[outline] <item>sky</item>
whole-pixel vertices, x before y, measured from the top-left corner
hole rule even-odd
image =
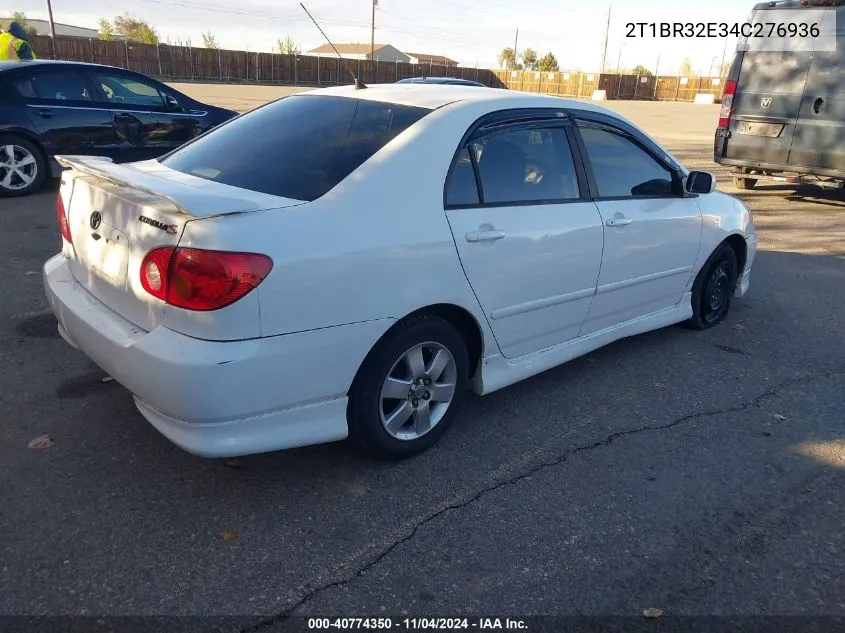
[[[741,23],[747,18],[754,3],[731,0],[684,1],[654,0],[533,0],[377,0],[375,41],[379,44],[390,44],[401,50],[447,56],[469,67],[498,68],[498,54],[505,47],[532,48],[541,55],[552,51],[563,71],[599,72],[604,56],[607,68],[630,69],[640,64],[659,74],[677,74],[684,59],[689,58],[696,74],[716,74],[723,58],[729,63],[736,44],[735,38],[626,38],[626,22],[690,22]],[[211,31],[222,48],[270,52],[287,34],[305,51],[325,43],[317,29],[311,24],[297,0],[238,0],[238,4],[217,0],[89,0],[52,0],[54,21],[96,29],[99,18],[129,13],[154,25],[165,42],[189,41],[195,46],[202,46],[202,32]],[[333,41],[369,43],[372,0],[302,0]],[[21,10],[30,18],[47,19],[45,0],[0,0],[3,14]],[[604,42],[609,8],[610,24],[606,56]]]

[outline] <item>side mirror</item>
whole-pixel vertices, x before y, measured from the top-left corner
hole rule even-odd
[[[173,96],[169,95],[165,95],[165,100],[167,108],[173,110],[181,110],[181,107],[179,103]]]
[[[716,178],[712,173],[700,171],[693,171],[688,174],[685,185],[686,192],[692,194],[708,194],[713,192],[716,187]]]

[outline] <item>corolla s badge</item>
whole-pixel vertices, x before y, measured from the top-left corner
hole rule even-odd
[[[137,219],[141,222],[160,229],[165,231],[169,234],[173,235],[177,234],[177,226],[174,224],[166,224],[142,215]]]
[[[766,109],[770,107],[772,103],[772,98],[768,97],[770,98],[762,98],[761,100],[761,104],[760,104],[762,108]]]
[[[98,211],[94,211],[91,215],[89,219],[89,225],[92,230],[96,230],[100,226],[102,219],[102,214]]]

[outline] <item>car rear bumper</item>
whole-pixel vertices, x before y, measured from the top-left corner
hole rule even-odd
[[[73,278],[66,258],[60,254],[45,262],[43,278],[46,296],[58,321],[60,334],[131,392],[141,413],[167,438],[189,452],[206,457],[224,457],[272,451],[345,439],[348,433],[346,417],[347,393],[358,367],[374,343],[394,321],[386,319],[280,336],[231,342],[206,341],[192,338],[160,326],[147,333],[130,323],[96,299]]]
[[[714,162],[723,165],[753,170],[757,170],[774,173],[785,173],[799,175],[805,175],[820,176],[841,179],[845,179],[845,172],[840,170],[809,166],[787,165],[772,163],[759,162],[745,159],[734,159],[723,156],[714,156]]]

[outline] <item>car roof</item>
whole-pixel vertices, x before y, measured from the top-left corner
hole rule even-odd
[[[85,66],[95,68],[106,68],[122,70],[127,70],[121,68],[100,64],[95,64],[86,62],[45,59],[37,59],[33,60],[24,60],[0,61],[0,72],[18,69],[28,66],[61,66],[74,67]]]
[[[471,101],[488,103],[492,109],[523,108],[571,108],[606,113],[618,118],[618,114],[609,109],[588,102],[540,94],[486,87],[479,87],[468,91],[465,86],[456,84],[423,84],[409,83],[372,84],[365,89],[356,90],[354,86],[348,85],[324,88],[298,93],[300,95],[317,95],[338,96],[431,109],[435,109],[454,103]]]

